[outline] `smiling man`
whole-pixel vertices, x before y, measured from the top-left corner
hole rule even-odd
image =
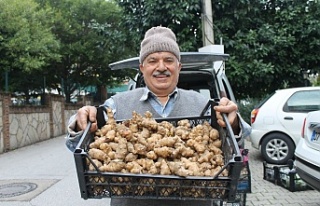
[[[169,28],[157,26],[150,29],[146,32],[144,39],[141,44],[140,57],[140,70],[143,75],[146,87],[119,93],[106,100],[101,108],[111,108],[115,118],[118,120],[131,119],[133,110],[142,115],[147,111],[151,112],[154,118],[178,117],[193,116],[199,116],[207,104],[209,99],[195,91],[177,88],[177,85],[181,68],[180,57],[180,50],[175,35]],[[97,108],[93,106],[84,106],[70,119],[68,128],[67,145],[70,150],[74,150],[77,143],[87,125],[88,121],[92,122],[90,131],[94,132],[98,129],[97,118]],[[169,205],[211,205],[210,201],[159,200],[145,199],[114,198],[111,201],[111,206],[146,205],[160,206]],[[213,107],[215,110],[222,113],[226,113],[236,135],[249,133],[240,130],[250,130],[250,126],[248,125],[239,118],[237,112],[237,105],[233,102],[226,98],[221,98],[218,106]],[[224,127],[224,123],[221,119],[220,125]]]

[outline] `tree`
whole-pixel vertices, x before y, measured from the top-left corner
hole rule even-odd
[[[96,85],[99,90],[107,85],[113,85],[123,81],[127,74],[124,72],[114,72],[108,69],[108,64],[119,59],[119,57],[124,58],[132,52],[127,48],[132,45],[126,38],[126,28],[121,27],[121,11],[118,6],[110,1],[100,0],[65,0],[61,1],[49,0],[38,0],[43,7],[50,6],[54,12],[52,18],[54,22],[53,32],[60,41],[61,45],[60,53],[62,56],[61,62],[53,62],[49,69],[54,76],[61,79],[62,89],[66,97],[66,101],[69,102],[72,94],[80,85],[84,87]],[[97,100],[101,103],[106,96],[97,95],[104,98]]]
[[[215,42],[223,41],[226,53],[230,54],[230,58],[227,62],[226,72],[238,99],[249,97],[262,97],[278,88],[302,86],[304,81],[300,69],[318,70],[320,57],[316,53],[319,49],[319,26],[319,3],[315,1],[302,0],[292,1],[275,0],[269,1],[253,0],[249,1],[245,0],[234,1],[224,0],[212,0],[213,18],[212,28],[215,35]],[[159,25],[168,26],[175,32],[182,51],[197,51],[202,45],[202,31],[201,22],[202,16],[201,1],[190,0],[186,1],[174,1],[164,0],[160,1],[150,0],[146,1],[142,0],[137,1],[119,0],[118,2],[125,12],[126,16],[126,26],[137,34],[134,38],[138,45],[143,36],[142,35],[149,27]]]
[[[131,74],[126,71],[115,72],[108,69],[109,63],[126,58],[139,55],[140,43],[146,30],[153,26],[161,25],[169,27],[176,33],[181,51],[197,51],[202,45],[202,1],[196,0],[175,1],[163,0],[159,1],[151,0],[118,0],[116,5],[115,1],[95,0],[35,0],[40,6],[30,0],[21,1],[17,0],[1,0],[0,5],[0,71],[10,71],[10,78],[15,84],[10,83],[11,91],[40,91],[46,79],[47,87],[55,87],[63,91],[66,96],[66,101],[70,103],[70,96],[79,86],[83,87],[95,85],[98,89],[103,91],[106,85],[111,86],[116,84]],[[320,5],[317,1],[305,0],[286,1],[280,0],[265,1],[257,0],[241,0],[237,1],[217,0],[212,2],[213,16],[212,28],[215,35],[215,42],[223,41],[226,53],[230,53],[230,58],[227,62],[226,72],[238,99],[250,97],[262,97],[278,88],[290,87],[303,85],[304,80],[301,71],[307,70],[313,74],[320,73],[319,62],[320,58],[318,54],[320,42],[319,36],[320,30]],[[98,94],[101,103],[106,97]],[[29,79],[34,79],[35,84],[28,84]],[[32,74],[32,78],[21,78]],[[44,74],[47,78],[43,80]]]
[[[31,0],[20,1],[18,0],[2,0],[0,3],[0,53],[1,57],[0,62],[0,72],[9,74],[10,82],[10,91],[15,91],[19,90],[24,92],[28,96],[30,91],[39,89],[39,85],[26,82],[25,75],[31,75],[35,71],[39,71],[51,61],[58,61],[60,57],[56,50],[59,48],[59,43],[51,32],[50,27],[44,20],[46,16],[46,14],[52,11],[40,9],[36,3]],[[2,84],[5,80],[3,78],[1,82]]]
[[[160,2],[153,0],[119,0],[118,3],[123,10],[125,15],[125,21],[124,23],[126,28],[131,31],[130,35],[136,45],[135,50],[137,56],[139,55],[140,43],[143,38],[144,33],[152,26],[165,26],[171,28],[177,35],[177,40],[182,51],[195,51],[198,46],[202,44],[201,37],[202,39],[201,26],[201,3],[199,0],[177,1],[171,1],[165,0]]]
[[[223,0],[219,1],[215,1],[214,13],[215,25],[219,30],[214,32],[224,39],[226,50],[231,56],[228,66],[227,72],[236,94],[238,98],[253,97],[261,97],[279,88],[299,86],[303,85],[303,76],[300,70],[306,68],[311,69],[318,68],[320,57],[313,52],[319,49],[319,39],[314,37],[319,35],[319,24],[315,25],[319,16],[319,4],[313,1],[284,1],[280,0],[266,1],[239,1],[236,3]]]

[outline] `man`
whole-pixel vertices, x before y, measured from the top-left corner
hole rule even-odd
[[[151,112],[154,118],[162,117],[199,116],[209,100],[197,92],[189,90],[185,90],[177,88],[178,79],[181,68],[179,47],[177,43],[175,34],[168,28],[159,26],[149,29],[146,33],[144,39],[141,44],[140,57],[140,70],[143,74],[146,87],[120,93],[106,100],[102,106],[111,108],[116,119],[131,119],[133,110],[143,115],[147,110]],[[97,108],[92,106],[84,106],[78,110],[77,114],[70,119],[68,130],[67,145],[70,150],[74,149],[83,131],[86,127],[89,119],[92,124],[90,130],[92,132],[96,131],[98,127],[96,118],[97,114]],[[250,126],[244,122],[237,113],[237,105],[233,102],[226,98],[221,98],[218,106],[213,107],[218,112],[228,114],[228,119],[236,136],[243,137],[248,136],[251,130]],[[211,201],[151,200],[115,198],[111,200],[111,206],[140,205],[162,205],[211,205]],[[220,126],[225,126],[225,122],[221,119],[217,119]]]

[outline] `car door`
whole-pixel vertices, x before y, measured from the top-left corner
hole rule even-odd
[[[302,90],[294,92],[284,103],[282,108],[278,108],[282,110],[282,112],[278,112],[277,116],[280,122],[287,132],[294,140],[296,144],[301,137],[301,131],[303,124],[304,119],[308,112],[318,110],[320,109],[320,89],[314,89],[312,90]]]
[[[220,98],[222,97],[226,97],[234,102],[236,102],[236,101],[231,85],[228,80],[227,76],[225,75],[226,74],[221,72],[217,74],[217,79],[219,84],[220,90]]]

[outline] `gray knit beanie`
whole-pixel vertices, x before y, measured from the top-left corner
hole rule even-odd
[[[171,29],[165,27],[157,26],[158,27],[153,27],[147,31],[143,40],[141,43],[140,57],[139,59],[140,63],[142,63],[146,57],[152,53],[159,52],[170,52],[176,56],[179,61],[180,61],[180,52],[179,47],[176,41],[176,37],[174,33],[173,33]]]

